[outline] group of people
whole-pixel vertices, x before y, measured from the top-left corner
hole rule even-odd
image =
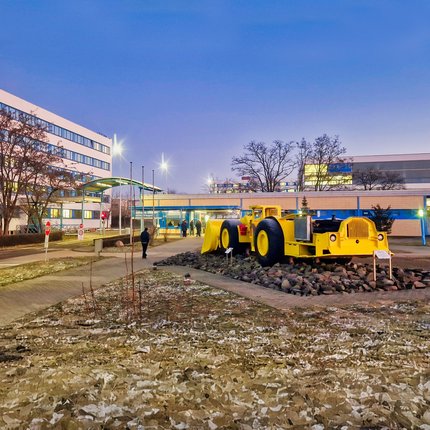
[[[195,235],[200,238],[202,229],[202,224],[200,220],[196,220],[194,223],[194,220],[191,220],[189,226],[189,232],[190,236],[194,236]],[[186,237],[187,236],[188,228],[188,224],[186,220],[183,220],[181,224],[181,233],[182,237]]]

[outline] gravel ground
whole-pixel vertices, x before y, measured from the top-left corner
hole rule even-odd
[[[285,262],[275,264],[271,267],[262,267],[254,256],[237,255],[228,262],[224,256],[218,253],[201,255],[197,252],[185,252],[165,259],[156,264],[162,266],[184,266],[217,274],[291,294],[303,296],[309,296],[357,293],[379,291],[394,291],[412,289],[422,289],[430,287],[430,271],[417,268],[401,268],[397,266],[393,267],[391,273],[387,265],[377,263],[375,273],[373,263],[358,260],[346,263],[339,260],[322,260],[318,262],[309,259],[297,260],[289,263]]]

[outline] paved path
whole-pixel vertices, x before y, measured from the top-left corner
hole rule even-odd
[[[343,306],[362,303],[363,304],[396,302],[420,300],[430,300],[430,288],[409,290],[404,290],[393,292],[379,292],[341,294],[310,296],[303,297],[285,293],[275,290],[229,278],[219,275],[185,267],[175,266],[161,266],[160,269],[183,275],[188,272],[193,279],[211,286],[239,295],[280,310],[284,310],[297,307],[304,308],[315,306]]]
[[[217,275],[184,267],[165,266],[161,269],[184,275],[188,271],[194,279],[215,287],[220,288],[270,306],[283,310],[293,307],[326,306],[337,306],[358,303],[367,303],[430,299],[430,288],[424,289],[393,292],[385,292],[363,293],[309,297],[295,296]],[[10,285],[0,289],[0,325],[6,324],[30,312],[42,309],[82,293],[82,282],[88,291],[89,285],[89,265]],[[153,263],[180,252],[200,250],[202,242],[201,238],[190,237],[185,239],[167,243],[150,249],[146,260],[141,260],[139,251],[134,257],[134,271],[153,266]],[[106,283],[120,278],[126,275],[123,252],[103,255],[111,258],[93,263],[92,278],[93,287],[97,288]],[[430,248],[413,246],[399,247],[393,250],[398,255],[406,255],[410,258],[430,258]],[[5,264],[11,265],[44,259],[44,255],[36,254],[31,256],[23,256],[1,261]],[[71,252],[70,250],[51,251],[48,256],[57,258],[74,255],[94,255],[94,253]]]
[[[76,268],[6,286],[0,288],[0,325],[4,325],[30,312],[37,311],[60,302],[66,299],[82,294],[82,283],[88,292],[90,275],[90,265]],[[144,268],[152,267],[154,262],[159,261],[172,255],[189,250],[193,251],[201,248],[202,238],[188,238],[172,242],[149,249],[147,260],[142,260],[140,251],[135,255],[133,262],[135,272]],[[93,263],[92,268],[92,286],[97,288],[106,283],[120,278],[126,275],[126,271],[123,253],[107,253],[103,255],[109,258]],[[56,258],[69,256],[96,255],[92,253],[73,252],[66,250],[54,251],[49,254],[50,258]],[[23,264],[24,262],[37,261],[37,255],[39,260],[45,258],[37,254],[33,256],[24,256],[13,258],[13,264]],[[128,270],[130,270],[130,253],[128,257]]]

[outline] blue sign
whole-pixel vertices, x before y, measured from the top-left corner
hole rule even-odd
[[[352,164],[350,163],[333,163],[328,165],[328,173],[334,174],[339,173],[352,173]]]

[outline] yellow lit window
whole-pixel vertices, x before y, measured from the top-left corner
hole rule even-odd
[[[72,218],[72,211],[69,209],[63,209],[63,218],[70,218],[68,219]]]
[[[56,208],[51,208],[50,213],[50,218],[60,218],[60,209]]]

